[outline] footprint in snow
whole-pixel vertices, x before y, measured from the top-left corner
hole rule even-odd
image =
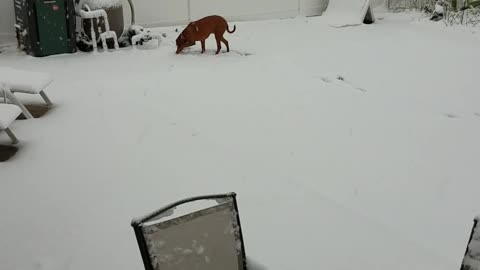
[[[326,83],[332,83],[337,82],[342,83],[348,86],[353,89],[358,90],[362,92],[367,92],[365,89],[358,87],[352,85],[352,84],[345,80],[345,79],[342,75],[336,74],[328,74],[321,77],[322,81],[323,81]]]
[[[455,114],[449,113],[448,113],[444,115],[446,116],[446,117],[454,119],[457,118],[459,118],[459,116]]]
[[[340,75],[328,74],[321,77],[321,78],[324,82],[328,83],[332,83],[336,81],[344,81],[344,80],[343,76]]]
[[[474,113],[475,116],[480,117],[480,113]]]
[[[241,56],[251,56],[252,54],[253,53],[243,52],[231,51]]]

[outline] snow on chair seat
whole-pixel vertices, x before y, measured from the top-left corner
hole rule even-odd
[[[48,97],[45,92],[45,88],[53,82],[53,78],[49,74],[45,73],[38,72],[26,71],[15,69],[8,67],[0,67],[0,82],[4,87],[6,93],[8,89],[11,94],[5,93],[6,97],[16,104],[20,106],[24,114],[28,118],[34,118],[31,114],[21,103],[14,95],[14,93],[37,94],[41,96],[48,106],[52,106],[52,103]]]
[[[20,108],[18,106],[11,104],[6,104],[0,103],[0,132],[5,131],[12,141],[13,145],[14,144],[18,143],[18,140],[11,130],[9,128],[10,126],[22,112]]]

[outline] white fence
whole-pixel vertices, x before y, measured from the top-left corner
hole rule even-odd
[[[241,20],[252,20],[294,17],[299,14],[303,14],[308,16],[321,15],[328,5],[328,0],[134,0],[136,8],[136,13],[137,23],[147,27],[152,27],[182,24],[190,20],[194,20],[202,17],[206,15],[216,14],[224,16],[228,19],[236,21]],[[0,0],[0,44],[8,42],[15,42],[14,37],[14,17],[13,0]],[[124,7],[126,18],[129,18],[129,11],[127,1],[125,0]]]

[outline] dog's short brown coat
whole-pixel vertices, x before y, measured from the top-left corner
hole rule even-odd
[[[216,54],[220,53],[221,47],[221,41],[225,44],[227,48],[227,52],[230,52],[229,43],[223,36],[226,30],[230,34],[236,32],[236,28],[235,24],[232,31],[229,30],[227,21],[223,17],[216,15],[205,17],[197,21],[191,22],[182,32],[179,36],[176,41],[177,49],[176,54],[180,53],[184,48],[189,47],[195,45],[195,41],[201,41],[202,53],[205,52],[205,41],[211,34],[215,35],[217,45],[217,49]]]

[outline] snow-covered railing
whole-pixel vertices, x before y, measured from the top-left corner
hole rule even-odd
[[[114,44],[115,50],[119,50],[118,38],[116,33],[110,29],[110,27],[107,12],[103,9],[91,10],[87,3],[82,6],[87,10],[83,10],[83,8],[79,8],[76,13],[83,19],[91,19],[91,38],[94,52],[98,52],[97,45],[97,40],[96,33],[94,27],[94,19],[96,19],[98,23],[98,32],[100,33],[100,37],[104,50],[108,49],[107,45],[106,40],[110,38],[114,40]],[[103,18],[105,29],[104,33],[101,31],[101,27],[99,23],[99,18]]]

